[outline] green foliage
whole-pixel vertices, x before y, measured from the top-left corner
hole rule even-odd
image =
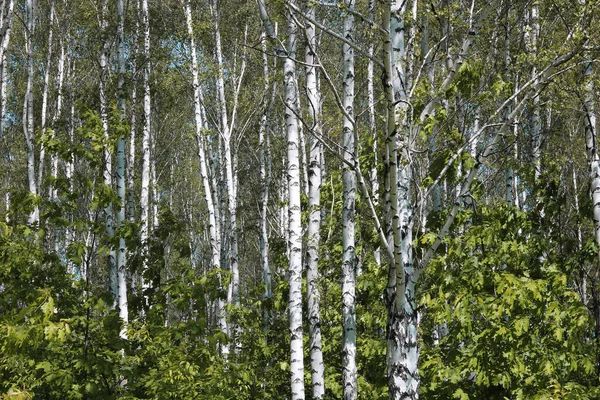
[[[467,232],[457,237],[447,240],[447,252],[432,263],[431,280],[421,300],[422,307],[427,310],[423,323],[423,347],[421,369],[423,373],[423,393],[428,398],[540,398],[597,398],[596,389],[594,343],[585,339],[590,336],[591,323],[588,312],[568,283],[566,272],[547,241],[542,240],[532,220],[533,214],[522,212],[506,206],[482,207]]]

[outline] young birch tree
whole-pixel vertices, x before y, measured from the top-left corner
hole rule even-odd
[[[126,198],[125,187],[125,129],[126,103],[124,87],[125,67],[124,30],[125,20],[124,5],[123,0],[117,0],[117,12],[118,26],[117,30],[118,62],[118,96],[119,122],[117,146],[117,168],[116,173],[117,195],[120,201],[120,205],[117,211],[117,225],[120,230],[124,227]],[[122,232],[119,233],[119,245],[117,255],[117,273],[118,293],[119,315],[124,324],[120,334],[122,338],[127,338],[128,309],[127,294],[126,269],[126,248],[125,239]]]
[[[204,195],[207,206],[209,218],[209,236],[211,251],[211,268],[219,268],[220,264],[220,246],[219,233],[217,227],[217,218],[215,210],[215,202],[211,188],[207,168],[207,164],[204,135],[205,121],[202,110],[201,91],[202,90],[199,82],[199,70],[197,58],[192,19],[190,0],[185,0],[184,9],[186,20],[192,69],[192,80],[194,100],[194,106],[195,126],[201,177],[204,190]],[[219,327],[222,332],[227,332],[227,326],[224,311],[224,304],[222,299],[217,299],[217,316],[219,323]],[[222,350],[227,354],[228,350],[226,345]]]
[[[285,93],[285,119],[287,135],[287,172],[289,200],[288,220],[289,262],[289,299],[290,331],[290,350],[291,388],[292,400],[301,400],[305,399],[304,378],[303,339],[302,314],[302,246],[301,197],[299,145],[295,75],[295,64],[297,44],[297,26],[291,9],[287,14],[288,36],[286,47],[286,55],[283,65],[283,74]],[[295,0],[289,2],[295,6]]]
[[[35,9],[33,0],[27,0],[26,7],[26,27],[25,32],[26,46],[27,84],[24,102],[23,113],[23,127],[27,145],[27,160],[28,182],[29,190],[33,196],[37,196],[37,188],[35,172],[35,151],[34,120],[33,83],[34,77],[33,44],[32,38],[34,33],[35,25]],[[28,223],[33,224],[39,222],[39,208],[36,204],[33,210],[29,216]]]
[[[150,34],[148,4],[148,0],[141,0],[143,43],[142,61],[143,65],[143,86],[144,90],[143,109],[144,113],[142,146],[143,158],[141,182],[141,195],[140,199],[141,221],[141,228],[140,237],[143,248],[143,270],[142,275],[146,274],[148,266],[148,244],[150,225],[150,185],[151,161],[150,157],[151,125],[151,117],[150,70]],[[142,288],[146,290],[149,286],[146,275],[142,277]]]
[[[108,38],[108,0],[102,0],[100,14],[100,29],[103,36],[103,40],[100,58],[100,82],[99,86],[100,104],[100,115],[104,137],[106,142],[104,148],[104,164],[103,177],[105,186],[111,188],[113,181],[112,176],[113,172],[112,163],[112,149],[110,143],[108,128],[107,84],[109,71],[108,60],[108,51],[110,44]],[[111,247],[108,257],[110,288],[116,306],[118,300],[118,283],[116,257],[116,251]],[[112,238],[114,235],[113,205],[111,201],[104,210],[105,226],[105,230],[108,237]]]
[[[306,13],[305,32],[307,41],[305,59],[306,63],[306,82],[307,104],[309,111],[309,118],[308,123],[311,130],[309,143],[308,178],[308,202],[309,212],[307,234],[306,266],[309,342],[312,384],[312,394],[314,399],[323,399],[325,394],[324,377],[324,368],[321,335],[321,323],[319,305],[320,300],[319,283],[319,271],[318,266],[320,257],[319,253],[321,218],[320,194],[321,190],[321,145],[319,141],[322,136],[321,95],[317,80],[316,56],[317,46],[316,29],[315,24],[310,21],[316,18],[316,7],[309,4]]]
[[[345,0],[346,12],[344,20],[344,37],[349,43],[343,43],[343,106],[344,110],[343,117],[342,145],[344,162],[343,175],[342,244],[343,248],[342,263],[342,311],[343,333],[342,364],[343,396],[345,400],[355,400],[358,394],[356,356],[356,321],[355,298],[356,287],[355,278],[356,274],[355,235],[355,212],[356,178],[355,166],[356,162],[356,153],[354,137],[354,82],[355,78],[354,67],[354,50],[352,46],[354,39],[354,0]]]
[[[4,133],[6,110],[7,82],[7,68],[6,63],[7,57],[6,55],[10,41],[14,8],[14,0],[9,0],[5,8],[3,7],[1,11],[2,12],[0,20],[0,137],[3,137]],[[1,4],[5,7],[5,1]]]
[[[229,253],[228,262],[232,278],[228,293],[228,303],[238,305],[240,301],[239,294],[239,286],[240,282],[238,260],[237,214],[236,177],[234,173],[235,168],[233,158],[232,148],[233,122],[230,124],[228,116],[227,102],[225,92],[224,65],[222,48],[221,43],[221,35],[219,27],[219,16],[217,8],[217,0],[213,0],[211,4],[215,30],[215,38],[217,69],[217,100],[219,108],[221,131],[223,142],[223,150],[226,175],[229,225],[228,228],[228,237],[230,246]]]

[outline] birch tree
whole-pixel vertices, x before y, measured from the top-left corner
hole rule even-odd
[[[202,182],[204,190],[204,197],[207,204],[209,219],[209,236],[211,252],[211,263],[212,268],[220,268],[220,238],[217,228],[214,193],[211,188],[207,168],[207,163],[204,138],[205,120],[203,117],[201,95],[201,87],[199,81],[199,72],[192,20],[190,0],[186,0],[184,6],[188,36],[192,70],[192,79],[194,99],[194,110],[196,137]],[[217,299],[217,316],[219,323],[219,327],[223,332],[227,332],[227,327],[224,309],[224,304],[222,299]],[[228,352],[228,348],[226,345],[223,349],[226,355]]]
[[[343,129],[342,146],[344,153],[343,186],[343,199],[342,222],[343,231],[342,244],[343,248],[342,265],[342,311],[343,331],[342,366],[343,370],[344,400],[356,399],[358,395],[356,356],[356,314],[355,301],[356,291],[355,214],[356,177],[355,176],[356,150],[354,142],[354,81],[355,77],[354,64],[354,50],[348,42],[343,44],[343,56],[344,60],[343,105],[345,111],[343,115]],[[354,43],[354,0],[346,0],[345,4],[347,11],[344,20],[344,37],[349,43]]]
[[[27,0],[26,7],[26,26],[25,33],[26,43],[27,85],[24,102],[23,111],[23,128],[27,145],[27,167],[29,191],[34,197],[37,196],[37,188],[35,170],[35,148],[34,125],[34,112],[33,89],[34,71],[33,48],[33,37],[35,26],[35,10],[33,0]],[[36,204],[33,210],[29,216],[28,223],[33,224],[39,222],[39,208]]]
[[[320,200],[321,194],[321,145],[319,141],[322,136],[322,117],[321,113],[322,101],[317,79],[317,41],[315,24],[309,21],[316,19],[316,7],[309,5],[306,11],[307,21],[305,26],[306,38],[306,89],[309,118],[308,124],[311,129],[309,144],[308,179],[308,200],[309,214],[307,230],[307,240],[306,263],[309,340],[312,386],[312,396],[316,399],[322,399],[325,394],[324,371],[321,336],[321,332],[319,277],[321,210]]]
[[[143,289],[149,288],[148,278],[146,274],[148,266],[147,253],[150,228],[150,185],[151,161],[150,156],[151,142],[151,122],[152,118],[151,109],[150,76],[150,33],[148,4],[148,0],[141,0],[142,23],[143,39],[143,50],[142,54],[143,64],[143,87],[144,91],[143,106],[143,132],[142,145],[143,161],[141,177],[141,195],[140,199],[141,221],[141,226],[140,237],[143,248],[143,272],[142,285]]]
[[[117,211],[117,225],[119,229],[124,229],[126,200],[125,185],[125,128],[124,130],[126,111],[126,103],[124,87],[125,69],[124,32],[125,18],[124,5],[123,0],[117,0],[117,17],[118,21],[117,36],[118,58],[118,100],[119,122],[121,125],[118,130],[119,136],[117,140],[117,168],[116,173],[117,195],[120,201],[120,205]],[[127,294],[126,269],[126,248],[125,239],[122,231],[119,234],[119,246],[117,254],[117,274],[118,294],[119,316],[125,324],[121,332],[121,337],[127,338],[128,309]]]
[[[216,81],[217,91],[217,100],[219,105],[220,125],[223,144],[223,150],[227,188],[227,197],[229,225],[228,228],[228,237],[230,245],[228,263],[232,278],[228,294],[228,303],[238,305],[240,301],[239,294],[239,286],[240,282],[238,260],[237,210],[236,179],[234,172],[235,167],[233,160],[234,156],[232,150],[233,126],[233,120],[230,125],[228,114],[227,103],[225,92],[224,65],[221,43],[221,35],[219,27],[219,15],[217,9],[217,1],[213,0],[211,6],[215,29],[216,60],[217,68],[217,77]]]
[[[302,316],[302,248],[300,166],[296,90],[295,81],[295,64],[297,44],[297,26],[290,9],[286,16],[287,20],[288,36],[286,46],[286,57],[283,64],[283,73],[285,97],[285,119],[287,138],[287,173],[289,200],[288,220],[289,250],[289,286],[290,348],[291,386],[292,400],[301,400],[305,398],[304,383],[303,339]],[[290,3],[295,5],[294,0]]]

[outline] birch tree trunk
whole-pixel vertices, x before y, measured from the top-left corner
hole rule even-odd
[[[269,93],[270,86],[269,65],[266,42],[266,35],[264,32],[261,36],[262,44],[263,60],[264,98],[264,109],[259,128],[260,164],[260,175],[262,187],[261,199],[260,222],[260,254],[263,274],[264,292],[264,300],[268,301],[272,296],[272,278],[269,261],[268,207],[269,193],[272,172],[271,163],[269,129],[270,115],[275,93],[275,88]],[[266,335],[270,323],[269,312],[267,305],[264,308],[264,327]]]
[[[150,73],[150,38],[149,25],[148,0],[141,0],[142,20],[142,27],[144,38],[142,57],[143,61],[143,78],[144,94],[143,107],[144,111],[143,132],[142,146],[143,158],[141,184],[141,196],[140,200],[141,220],[141,228],[140,237],[143,248],[143,275],[146,274],[148,266],[148,243],[150,223],[150,206],[149,202],[150,194],[150,172],[151,167],[150,163],[151,119]],[[148,277],[142,276],[142,289],[146,289],[150,286],[146,280]]]
[[[138,105],[137,89],[138,77],[138,59],[137,55],[139,48],[139,18],[135,17],[135,30],[133,42],[132,73],[132,78],[131,82],[132,90],[131,96],[130,127],[129,154],[127,165],[129,204],[129,218],[130,222],[135,222],[135,170],[136,148],[137,109]],[[135,16],[139,15],[139,0],[135,0]]]
[[[539,96],[535,96],[533,99],[533,107],[531,120],[532,132],[531,131],[533,146],[534,174],[534,182],[538,184],[541,173],[541,156],[542,144],[541,121],[539,101]],[[527,49],[530,54],[537,54],[538,48],[538,39],[540,30],[539,17],[539,11],[537,3],[533,3],[530,12],[530,29],[526,31],[526,41]],[[535,66],[532,69],[532,76],[535,77],[538,72]]]
[[[217,86],[218,102],[220,110],[221,124],[223,143],[224,159],[226,175],[228,202],[229,226],[228,228],[229,232],[230,249],[229,256],[229,266],[232,277],[231,283],[228,293],[228,302],[232,304],[239,305],[240,300],[239,295],[239,277],[238,254],[237,223],[237,217],[236,212],[237,207],[236,184],[234,176],[234,170],[231,145],[232,139],[232,126],[229,125],[225,91],[223,58],[221,44],[221,38],[219,26],[219,18],[217,8],[217,1],[213,0],[212,7],[215,26],[215,39],[217,63]]]
[[[388,310],[387,333],[388,368],[388,387],[390,399],[418,399],[419,376],[418,369],[419,350],[417,340],[417,317],[415,299],[415,290],[417,277],[414,270],[412,252],[412,227],[413,229],[411,194],[412,167],[409,142],[410,130],[406,123],[407,100],[404,27],[404,18],[406,10],[406,2],[394,0],[389,5],[384,16],[385,24],[389,18],[389,37],[386,48],[386,75],[389,80],[387,89],[388,111],[388,151],[390,155],[390,193],[394,250],[394,262],[388,275]]]
[[[127,337],[128,311],[127,293],[126,272],[126,248],[125,239],[122,232],[119,233],[119,246],[117,256],[117,270],[119,315],[123,322],[123,327],[119,335],[126,340]],[[118,67],[119,71],[118,84],[118,104],[120,123],[125,127],[126,103],[124,88],[125,65],[124,42],[124,24],[125,18],[123,0],[117,0],[117,7],[118,29],[117,33],[118,47]],[[125,186],[125,130],[119,128],[119,137],[117,143],[117,169],[116,173],[117,183],[117,195],[120,201],[120,205],[117,211],[117,225],[120,229],[124,228],[126,199]]]
[[[62,114],[64,93],[63,92],[65,69],[66,53],[63,39],[61,37],[60,44],[60,53],[57,68],[57,78],[56,84],[58,89],[56,106],[56,110],[52,120],[52,130],[56,129],[56,124]],[[55,178],[58,176],[58,156],[54,153],[50,156],[51,162],[51,176]],[[52,186],[49,192],[50,198],[54,200],[57,198],[57,190]]]
[[[102,0],[100,22],[100,26],[104,41],[100,56],[100,85],[99,89],[100,99],[100,116],[103,130],[106,142],[104,149],[104,169],[103,174],[104,184],[108,187],[112,187],[112,150],[108,143],[110,142],[108,134],[108,120],[106,87],[108,76],[108,48],[109,46],[107,29],[108,25],[107,19],[108,15],[108,0]],[[116,252],[111,248],[108,257],[108,261],[110,288],[113,299],[116,305],[118,301],[118,283],[116,259]],[[111,239],[114,235],[113,204],[109,203],[104,212],[106,234]]]
[[[212,268],[219,268],[220,264],[220,248],[219,233],[217,229],[217,217],[215,211],[215,204],[207,170],[207,161],[205,151],[205,145],[203,129],[205,124],[202,110],[201,93],[201,89],[199,81],[199,71],[196,52],[196,48],[192,23],[190,0],[186,0],[185,7],[186,24],[190,43],[190,52],[192,63],[192,77],[193,81],[195,124],[200,170],[209,217],[209,235],[211,251],[211,260]],[[222,332],[227,332],[227,326],[224,311],[224,305],[221,298],[217,302],[217,316],[219,323],[219,327]],[[226,353],[229,351],[226,345],[222,350]]]
[[[377,174],[378,156],[377,133],[376,125],[375,102],[374,79],[374,64],[373,59],[375,55],[375,39],[371,33],[368,50],[367,71],[367,93],[369,116],[369,130],[372,142],[374,158],[373,166],[370,172],[370,177],[373,201],[375,207],[379,206],[379,182]],[[375,15],[375,0],[368,0],[368,18],[373,22]],[[374,251],[374,257],[377,265],[381,266],[381,250],[378,246]]]
[[[51,1],[50,9],[48,41],[46,66],[44,72],[44,84],[42,94],[41,117],[41,124],[40,129],[43,136],[46,132],[47,109],[48,101],[48,95],[50,80],[50,73],[53,56],[52,52],[53,48],[54,19],[55,17],[55,2]],[[45,146],[42,144],[40,148],[37,185],[41,194],[42,188],[45,159]]]
[[[4,137],[4,129],[6,110],[7,82],[6,54],[10,42],[14,5],[14,0],[9,0],[6,10],[2,9],[2,18],[0,21],[0,77],[1,80],[0,85],[0,137]]]
[[[33,85],[34,73],[32,39],[35,27],[34,13],[34,4],[33,0],[27,0],[26,7],[26,28],[25,32],[26,46],[27,70],[27,84],[23,112],[23,127],[27,145],[27,165],[29,190],[33,196],[37,196],[37,189],[35,171],[35,148],[33,102]],[[39,208],[36,204],[34,209],[31,213],[28,220],[28,224],[35,224],[39,222]]]
[[[306,36],[307,42],[305,59],[306,63],[306,90],[308,99],[309,117],[309,126],[313,127],[310,137],[310,147],[308,171],[308,202],[309,212],[307,232],[307,238],[306,267],[309,339],[312,385],[312,395],[314,399],[323,399],[325,394],[324,377],[324,367],[322,350],[320,308],[319,274],[318,265],[320,257],[319,251],[320,241],[321,213],[320,197],[321,185],[321,145],[318,139],[322,137],[321,95],[317,82],[316,55],[317,45],[315,25],[310,21],[315,19],[316,10],[314,6],[309,5],[306,12]]]
[[[596,243],[600,245],[600,157],[597,144],[597,124],[595,110],[595,99],[594,95],[595,89],[593,79],[593,65],[591,60],[588,60],[585,67],[584,76],[586,83],[585,89],[586,91],[584,103],[585,115],[585,140],[590,172],[590,191],[593,207],[593,218],[594,232]]]
[[[355,202],[356,188],[354,126],[354,48],[344,42],[343,49],[344,66],[343,71],[343,104],[344,108],[342,142],[344,163],[343,174],[342,244],[343,248],[342,263],[342,311],[343,333],[342,362],[343,396],[344,400],[354,400],[358,396],[356,354],[355,273],[356,264],[355,245]],[[354,0],[345,0],[345,5],[349,11],[344,17],[344,37],[349,43],[354,43]]]
[[[290,352],[291,386],[292,400],[301,400],[305,399],[304,378],[302,307],[302,238],[301,215],[301,193],[299,147],[296,89],[295,80],[295,63],[297,43],[297,27],[290,9],[287,19],[288,28],[287,51],[283,66],[283,73],[285,92],[285,119],[287,135],[287,172],[289,200],[288,220],[289,242],[289,303],[290,325]],[[290,2],[295,5],[295,0]]]

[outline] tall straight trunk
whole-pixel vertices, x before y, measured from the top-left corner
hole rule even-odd
[[[150,201],[152,208],[151,217],[152,215],[152,229],[153,231],[157,229],[159,224],[159,218],[158,205],[160,201],[160,196],[158,190],[158,184],[156,172],[156,156],[155,145],[157,141],[155,132],[154,136],[150,139],[150,161],[151,159],[150,168],[150,177],[151,201]]]
[[[390,399],[417,399],[419,383],[418,363],[419,351],[417,339],[417,317],[415,297],[416,276],[413,264],[412,249],[412,233],[413,223],[412,216],[411,189],[412,171],[409,138],[410,129],[406,124],[407,101],[406,85],[406,62],[404,28],[404,18],[406,10],[406,2],[396,0],[391,1],[384,17],[386,24],[389,17],[389,38],[386,44],[386,75],[389,80],[387,89],[388,111],[388,151],[390,155],[390,195],[394,252],[394,262],[388,274],[388,309],[387,334],[388,368],[388,387]]]
[[[343,331],[342,364],[343,396],[344,400],[351,400],[356,399],[358,394],[356,356],[356,334],[355,285],[356,265],[355,242],[355,212],[356,174],[354,168],[355,162],[354,121],[349,118],[354,118],[354,49],[345,42],[343,48],[344,69],[343,78],[343,105],[344,109],[342,143],[344,163],[343,174],[342,244],[343,248],[342,263],[342,315]],[[354,15],[350,12],[345,15],[344,26],[344,37],[349,43],[354,43]],[[348,11],[354,11],[354,0],[344,0]]]
[[[99,89],[100,99],[100,116],[105,139],[109,144],[107,100],[108,59],[108,49],[109,45],[107,28],[108,24],[107,19],[108,15],[108,0],[102,0],[100,22],[100,27],[104,40],[100,56],[100,85]],[[116,252],[111,248],[108,257],[108,262],[110,286],[110,290],[116,306],[118,300],[118,283],[116,257]],[[103,176],[104,184],[108,187],[112,187],[112,176],[113,172],[112,165],[112,148],[107,144],[104,149],[104,167]],[[110,202],[104,211],[106,233],[110,239],[114,236],[113,204]]]
[[[4,137],[5,120],[6,112],[7,85],[8,77],[6,65],[6,54],[10,41],[14,4],[14,0],[9,0],[9,3],[6,5],[7,9],[4,9],[5,2],[3,1],[2,15],[0,19],[0,102],[0,138]],[[5,210],[6,208],[5,220],[8,224],[9,221],[8,212],[10,208],[10,195],[7,191],[5,201]],[[11,157],[10,153],[5,155],[10,161]],[[8,177],[7,184],[10,185],[10,177]]]
[[[595,87],[593,77],[593,63],[588,53],[584,72],[585,88],[584,108],[585,112],[585,141],[589,165],[590,183],[590,193],[593,207],[592,212],[592,218],[596,243],[600,246],[600,157],[597,142],[597,127],[595,97]],[[593,312],[595,319],[595,335],[600,334],[600,307],[596,301],[592,301],[593,305]],[[600,260],[600,251],[598,255]]]
[[[287,173],[289,200],[288,220],[289,250],[289,303],[290,325],[290,350],[291,390],[292,400],[301,400],[305,399],[304,378],[302,308],[302,247],[301,194],[299,144],[296,89],[295,81],[295,63],[297,43],[297,26],[290,10],[287,19],[288,28],[287,51],[283,66],[283,73],[285,92],[285,119],[287,135]],[[290,0],[291,4],[295,5],[295,0]]]
[[[124,87],[125,67],[124,38],[124,24],[125,20],[123,0],[117,0],[117,7],[118,29],[117,35],[118,45],[118,66],[119,70],[118,85],[118,104],[120,123],[125,126],[126,107],[126,103]],[[123,329],[120,334],[122,338],[127,338],[128,309],[127,294],[126,271],[126,248],[125,239],[122,232],[119,233],[119,244],[117,256],[118,290],[119,315],[124,323]],[[120,135],[117,142],[117,169],[116,173],[117,195],[120,201],[120,205],[117,211],[117,225],[120,229],[124,228],[126,199],[125,186],[125,131],[119,128]]]
[[[151,162],[150,158],[151,124],[151,108],[150,85],[150,61],[149,57],[150,49],[150,36],[149,25],[148,0],[142,0],[141,4],[142,16],[142,28],[144,37],[143,52],[143,77],[144,95],[143,106],[144,114],[142,147],[143,157],[140,205],[141,215],[141,229],[140,236],[143,248],[143,274],[146,274],[148,266],[148,243],[150,224],[150,206],[149,202],[150,194],[150,186]],[[149,287],[147,277],[143,276],[142,281],[142,286],[145,290]]]
[[[129,155],[127,163],[128,193],[129,194],[128,205],[129,218],[130,222],[135,222],[135,170],[136,148],[137,109],[138,105],[137,87],[138,79],[138,60],[137,55],[139,48],[139,18],[135,17],[135,30],[133,42],[132,73],[131,87],[132,87],[131,99],[130,124]],[[135,0],[135,16],[139,15],[139,0]]]
[[[532,101],[533,103],[533,107],[531,119],[531,131],[533,146],[534,175],[535,183],[539,183],[539,179],[541,175],[541,156],[542,144],[541,121],[539,96],[535,96]],[[528,45],[528,52],[532,54],[537,54],[538,48],[538,39],[540,30],[539,17],[539,11],[537,3],[533,3],[530,12],[530,29],[527,34],[530,39],[525,41]],[[536,76],[538,72],[535,66],[532,69],[532,76]]]
[[[67,139],[67,143],[71,144],[73,140],[75,128],[75,112],[73,86],[73,76],[75,61],[74,59],[70,59],[67,68],[66,78],[67,82],[69,104],[69,108],[68,116],[66,120]],[[73,182],[74,164],[75,160],[72,158],[65,161],[65,176],[69,186],[69,190],[72,191],[73,187]],[[73,243],[75,234],[75,228],[70,224],[66,227],[64,248],[67,248]],[[68,271],[75,275],[75,279],[81,279],[81,266],[76,266],[70,259],[67,263]],[[69,219],[71,223],[73,220],[73,213],[69,212]]]
[[[13,15],[14,5],[14,0],[9,0],[6,10],[2,8],[2,17],[0,20],[0,80],[0,137],[4,137],[4,126],[6,111],[7,76],[6,60],[7,60],[6,54],[10,41]]]
[[[374,157],[373,166],[370,172],[370,179],[373,201],[375,207],[379,206],[379,183],[377,170],[378,160],[378,151],[375,106],[374,75],[374,64],[373,59],[375,55],[375,37],[370,37],[368,52],[369,57],[367,61],[367,92],[369,116],[369,132],[371,136]],[[373,22],[375,15],[375,0],[368,0],[368,18]],[[374,251],[374,257],[377,265],[381,265],[381,250],[378,246]]]
[[[509,165],[504,174],[505,182],[504,200],[510,205],[513,204],[516,195],[514,185],[515,174],[512,165]],[[511,43],[510,38],[511,28],[510,24],[506,24],[505,43],[505,63],[504,67],[507,74],[510,74],[510,66],[512,65],[511,58],[510,47]],[[505,117],[511,114],[511,109],[510,105],[505,111]],[[518,85],[515,79],[515,93],[518,93]],[[510,10],[507,10],[507,20],[510,16]],[[515,104],[518,104],[516,97],[515,99]],[[513,121],[508,121],[506,122],[510,123]]]
[[[224,68],[219,25],[219,17],[217,9],[217,1],[213,0],[212,5],[213,17],[215,24],[215,39],[217,63],[217,91],[223,141],[223,148],[227,187],[228,205],[228,215],[229,219],[228,236],[230,246],[229,257],[228,257],[230,272],[232,277],[230,287],[228,291],[228,301],[232,304],[239,305],[240,300],[239,295],[239,281],[238,250],[237,225],[237,207],[236,184],[234,174],[232,147],[232,128],[229,123],[227,105],[225,93]]]
[[[26,47],[27,69],[28,74],[26,92],[24,101],[23,116],[23,125],[27,146],[27,165],[29,190],[33,196],[37,196],[37,189],[35,171],[35,148],[33,104],[33,85],[34,73],[32,39],[35,27],[34,10],[34,4],[33,0],[27,0],[26,7],[26,14],[27,18],[26,29]],[[28,221],[30,225],[39,222],[39,207],[36,205],[30,215]]]
[[[57,75],[56,82],[58,94],[57,92],[56,110],[52,120],[52,129],[56,129],[56,124],[62,114],[64,94],[63,92],[65,69],[66,53],[63,40],[61,38],[60,45],[60,53],[57,68]],[[50,158],[51,162],[51,176],[55,178],[58,176],[58,158],[57,154],[53,153]],[[49,195],[51,199],[56,199],[57,195],[57,190],[53,187],[50,188]]]
[[[197,59],[196,50],[191,13],[190,0],[186,0],[185,7],[186,22],[190,45],[190,53],[192,61],[192,77],[194,96],[195,125],[200,167],[200,171],[209,218],[209,235],[211,251],[211,268],[219,268],[220,264],[220,244],[219,233],[217,227],[217,219],[214,200],[207,169],[207,160],[205,150],[205,143],[203,130],[206,122],[203,116],[201,97],[201,89],[199,81],[199,69]],[[224,311],[224,306],[223,302],[220,298],[217,302],[217,316],[219,323],[219,327],[223,333],[227,331],[227,326]],[[227,347],[224,347],[223,351],[227,352]]]
[[[593,66],[592,61],[588,61],[585,67],[584,76],[587,82],[585,88],[586,91],[584,103],[585,115],[585,129],[586,147],[590,169],[590,191],[592,199],[594,231],[596,241],[600,246],[600,158],[597,143],[597,132],[596,134],[597,124],[595,110],[595,99],[594,95],[595,89],[593,79]]]
[[[260,175],[262,188],[261,199],[260,222],[260,240],[259,244],[260,248],[263,277],[264,291],[264,299],[268,301],[272,296],[272,278],[269,260],[269,249],[268,212],[269,190],[272,175],[270,145],[269,127],[271,109],[274,101],[275,88],[270,92],[269,62],[266,43],[266,35],[264,32],[261,36],[262,41],[263,59],[264,99],[264,109],[259,128],[260,164]],[[264,306],[264,327],[266,335],[270,323],[270,320],[268,308]]]
[[[325,395],[324,376],[324,367],[322,350],[320,310],[319,272],[318,267],[320,256],[319,252],[320,240],[321,214],[320,196],[321,186],[321,145],[319,140],[322,136],[321,95],[318,85],[317,78],[316,58],[317,42],[315,24],[309,21],[315,20],[315,6],[308,6],[306,13],[306,30],[307,42],[305,59],[306,63],[306,88],[310,120],[309,125],[312,129],[308,164],[308,200],[309,214],[307,232],[306,267],[309,339],[312,385],[312,394],[314,399],[323,399]]]
[[[50,10],[47,55],[46,66],[44,72],[44,84],[42,94],[41,117],[41,126],[40,126],[42,135],[46,133],[47,108],[48,100],[48,95],[50,80],[50,73],[53,56],[52,52],[53,48],[54,19],[55,17],[55,2],[51,1]],[[41,192],[43,178],[45,158],[45,147],[42,143],[40,149],[37,186]]]

